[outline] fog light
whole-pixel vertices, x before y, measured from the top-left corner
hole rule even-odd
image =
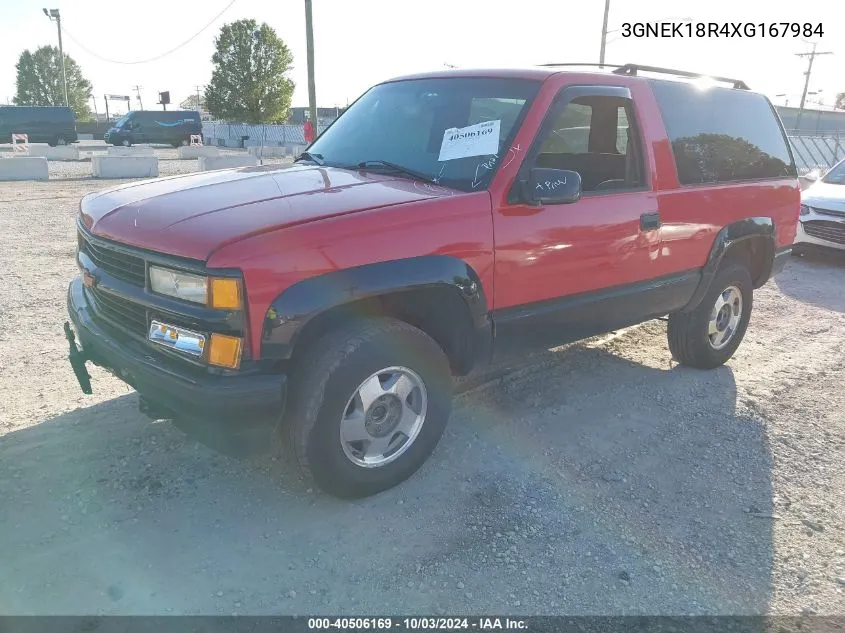
[[[211,336],[208,360],[209,364],[234,369],[238,367],[240,362],[242,346],[242,339],[240,338],[214,333]]]
[[[176,326],[170,325],[153,320],[151,324],[148,336],[149,340],[156,343],[175,350],[197,356],[202,356],[204,351],[206,339],[205,335]]]
[[[242,305],[241,299],[240,284],[239,279],[229,278],[212,278],[210,281],[210,287],[211,291],[210,304],[212,308],[234,310],[240,309]]]

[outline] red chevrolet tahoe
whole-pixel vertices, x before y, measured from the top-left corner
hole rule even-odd
[[[325,491],[341,497],[367,496],[400,483],[420,467],[440,439],[450,413],[452,378],[509,353],[546,348],[667,315],[669,349],[678,363],[702,369],[718,367],[734,354],[748,327],[754,292],[782,267],[796,234],[800,196],[794,161],[781,122],[769,101],[739,81],[716,78],[705,84],[689,73],[629,65],[611,71],[546,67],[523,70],[458,70],[405,77],[376,85],[362,96],[291,165],[227,169],[131,183],[83,197],[78,220],[78,263],[82,271],[68,290],[70,361],[84,392],[92,392],[86,361],[104,367],[139,391],[141,409],[155,419],[169,419],[218,448],[247,447],[282,436],[304,471]]]

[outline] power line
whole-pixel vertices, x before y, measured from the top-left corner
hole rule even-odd
[[[104,57],[90,50],[70,33],[63,25],[61,29],[70,39],[84,51],[90,55],[104,62],[126,65],[135,65],[153,62],[167,56],[185,46],[201,34],[229,9],[237,0],[231,0],[221,11],[196,33],[182,43],[171,49],[154,57],[142,60],[130,61],[117,60]]]

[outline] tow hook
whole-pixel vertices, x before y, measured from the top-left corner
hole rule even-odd
[[[64,324],[64,332],[69,345],[69,361],[83,393],[90,395],[92,391],[90,376],[85,365],[87,358],[84,352],[80,350],[76,343],[75,335],[67,320]]]

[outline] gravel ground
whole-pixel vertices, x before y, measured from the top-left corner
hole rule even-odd
[[[122,383],[94,368],[94,396],[81,395],[68,365],[62,332],[66,285],[74,274],[74,214],[81,195],[109,184],[70,175],[80,164],[55,164],[68,180],[48,183],[0,183],[0,264],[12,275],[0,305],[0,499],[0,612],[7,614],[300,614],[317,613],[698,614],[845,614],[845,367],[845,264],[841,259],[795,258],[778,278],[759,291],[746,340],[728,366],[707,373],[670,364],[663,321],[553,351],[462,383],[452,420],[436,453],[416,476],[396,489],[363,501],[343,502],[326,497],[299,480],[291,464],[267,458],[240,461],[221,456],[187,438],[167,422],[150,423],[137,412],[137,395]]]

